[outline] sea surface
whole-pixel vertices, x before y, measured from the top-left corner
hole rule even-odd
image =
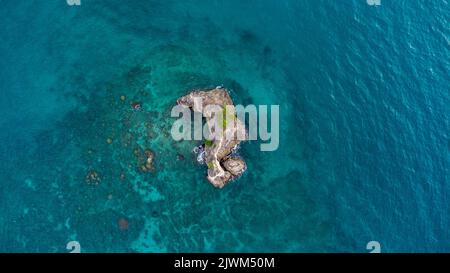
[[[450,2],[446,0],[381,0],[378,7],[363,0],[81,0],[81,6],[70,6],[63,0],[0,0],[0,252],[70,252],[66,248],[68,241],[78,241],[83,252],[367,252],[368,241],[379,241],[382,252],[450,252]],[[201,142],[189,141],[176,142],[169,135],[174,119],[169,114],[177,98],[196,88],[214,87],[218,85],[228,87],[235,104],[280,105],[280,147],[275,152],[260,152],[260,141],[244,142],[238,151],[248,164],[247,173],[220,191],[206,181],[206,167],[198,164],[192,149]],[[140,168],[146,148],[155,152],[154,170],[146,173]],[[140,103],[141,110],[132,109],[133,103]]]

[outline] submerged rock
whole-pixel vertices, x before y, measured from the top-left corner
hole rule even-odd
[[[154,157],[154,152],[151,150],[150,149],[146,149],[144,152],[148,160],[153,161]]]
[[[118,225],[120,230],[123,231],[128,230],[129,226],[129,222],[128,220],[124,218],[120,218],[118,221]]]
[[[99,175],[95,170],[90,170],[86,176],[85,181],[90,185],[98,185],[101,181],[101,179]]]
[[[144,151],[139,148],[134,148],[133,153],[137,161],[137,166],[141,172],[152,172],[155,170],[154,166],[154,162],[155,154],[152,150],[148,148],[144,150]]]
[[[230,109],[225,106],[234,106],[233,102],[228,92],[225,88],[219,86],[214,89],[203,91],[194,91],[176,100],[178,104],[189,108],[196,112],[200,112],[205,116],[208,127],[211,134],[215,134],[215,139],[204,146],[204,160],[208,167],[208,179],[215,187],[222,188],[231,180],[235,177],[242,174],[246,168],[246,164],[242,159],[235,157],[230,157],[233,150],[238,146],[241,141],[245,139],[246,131],[245,126],[240,120],[236,118],[236,114],[234,108]],[[222,128],[215,128],[215,124],[214,113],[204,108],[210,105],[219,106],[224,116]],[[222,133],[215,132],[222,129]]]

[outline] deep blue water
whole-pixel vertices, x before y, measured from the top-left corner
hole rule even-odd
[[[381,7],[370,6],[363,0],[328,1],[322,0],[132,0],[82,0],[82,6],[70,7],[64,1],[0,0],[0,252],[66,252],[67,241],[78,240],[83,252],[270,252],[366,252],[367,241],[378,240],[384,252],[450,252],[450,8],[448,0],[381,0]],[[197,164],[191,151],[196,143],[173,141],[168,135],[173,121],[169,113],[177,98],[194,88],[220,85],[229,88],[236,103],[280,104],[280,148],[274,152],[260,152],[258,142],[244,143],[239,151],[249,165],[245,175],[222,190],[215,189],[205,180],[206,168]],[[139,155],[147,148],[155,152],[155,172],[139,172]],[[86,183],[86,174],[95,170],[101,179],[98,185]],[[142,102],[142,111],[132,111],[130,104],[137,101]],[[177,154],[184,154],[185,160],[177,161]]]

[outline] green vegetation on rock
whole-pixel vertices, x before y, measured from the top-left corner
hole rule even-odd
[[[213,145],[213,141],[211,140],[205,140],[205,146],[207,147],[211,147]]]

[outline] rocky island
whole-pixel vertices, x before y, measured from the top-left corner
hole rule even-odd
[[[224,115],[223,130],[223,134],[215,134],[214,140],[207,140],[204,145],[204,156],[205,162],[208,167],[208,181],[218,188],[223,188],[229,181],[243,173],[246,169],[246,162],[239,157],[232,154],[234,149],[238,146],[242,139],[239,135],[245,137],[246,133],[245,125],[236,116],[233,102],[226,88],[220,87],[210,90],[199,91],[197,90],[192,92],[187,95],[182,97],[177,100],[178,104],[189,108],[195,112],[202,113],[206,120],[207,125],[211,133],[216,133],[215,122],[215,117],[211,110],[206,107],[213,105],[221,108]],[[234,122],[226,122],[231,119]]]

